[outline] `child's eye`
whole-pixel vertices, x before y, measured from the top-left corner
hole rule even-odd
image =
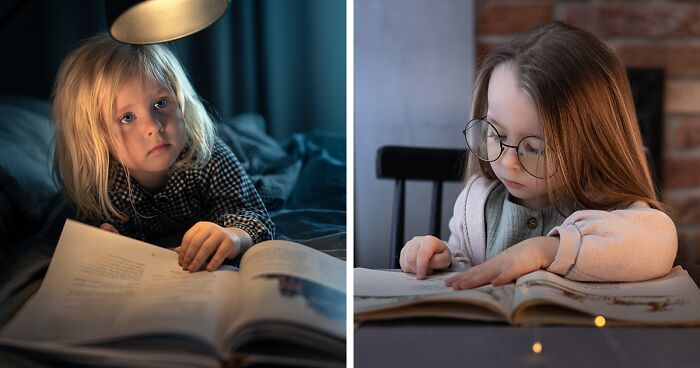
[[[155,102],[154,107],[156,110],[164,108],[168,103],[169,102],[167,98],[160,98]]]
[[[487,136],[488,139],[491,140],[496,141],[500,141],[504,140],[504,137],[503,137],[498,134],[494,132],[489,132]]]
[[[135,119],[135,115],[131,113],[127,113],[123,115],[119,121],[123,124],[128,124],[134,121]]]
[[[539,156],[543,155],[543,150],[539,147],[534,147],[533,145],[527,144],[526,143],[525,149],[526,153],[532,155]]]

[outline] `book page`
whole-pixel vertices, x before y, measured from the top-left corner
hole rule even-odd
[[[248,280],[263,275],[276,274],[292,276],[313,281],[345,293],[346,283],[345,262],[306,246],[288,241],[274,240],[260,243],[252,247],[246,252],[241,261],[241,268],[243,276]]]
[[[239,273],[231,268],[213,272],[188,273],[179,266],[175,252],[69,220],[65,225],[47,273],[39,290],[6,326],[0,334],[3,338],[34,341],[73,342],[95,342],[128,336],[154,334],[182,334],[202,339],[216,348],[215,339],[223,330],[220,321],[223,309],[233,308]]]
[[[248,331],[265,325],[286,324],[290,326],[301,326],[305,329],[329,336],[337,340],[345,340],[346,328],[346,290],[345,285],[346,275],[345,262],[303,245],[291,242],[274,240],[257,244],[247,251],[241,262],[241,289],[245,299],[236,315],[230,318],[233,322],[227,335],[239,345],[245,338],[240,330]]]
[[[668,275],[660,278],[642,282],[619,283],[575,282],[543,270],[533,272],[520,278],[517,282],[514,303],[517,309],[521,305],[530,305],[544,302],[567,307],[594,316],[602,316],[609,320],[627,321],[645,323],[682,323],[696,321],[700,322],[700,292],[687,274],[680,266],[675,266]]]
[[[231,333],[237,332],[246,325],[286,323],[297,326],[304,326],[309,330],[315,331],[344,340],[346,332],[346,294],[336,289],[314,281],[298,277],[279,274],[265,274],[250,278],[246,278],[243,285],[245,297],[245,302],[241,304],[240,312],[232,326]]]
[[[455,275],[459,274],[459,272],[441,272],[428,275],[426,279],[422,280],[417,280],[414,274],[402,272],[386,271],[361,268],[354,268],[353,272],[354,278],[354,296],[371,296],[380,297],[403,296],[426,295],[452,293],[454,290],[450,287],[445,286],[445,280]]]
[[[485,285],[476,289],[455,291],[450,287],[444,285],[445,280],[460,272],[445,272],[432,274],[423,280],[416,280],[415,275],[398,271],[385,271],[360,268],[354,268],[355,301],[354,306],[355,313],[377,312],[388,309],[403,309],[401,313],[408,315],[419,310],[422,316],[437,316],[437,310],[437,306],[452,303],[470,304],[485,307],[498,313],[503,321],[505,316],[509,316],[512,303],[513,284],[496,287]],[[452,317],[458,317],[453,311],[444,312],[440,316],[446,316],[450,312]],[[421,304],[430,304],[436,307],[425,306]],[[464,306],[456,306],[462,309],[466,311]],[[412,310],[406,310],[413,304]],[[475,313],[469,313],[480,319]]]

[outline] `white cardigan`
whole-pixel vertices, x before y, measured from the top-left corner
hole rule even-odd
[[[626,208],[612,211],[590,210],[576,211],[561,224],[550,231],[547,235],[560,237],[559,246],[554,260],[547,270],[573,280],[586,281],[641,281],[662,276],[669,272],[673,265],[677,250],[677,235],[674,223],[664,212],[650,208],[646,202],[638,201]],[[447,243],[452,253],[452,267],[466,268],[485,262],[485,207],[488,196],[499,182],[476,176],[468,181],[455,203],[453,215],[449,222],[451,234]]]

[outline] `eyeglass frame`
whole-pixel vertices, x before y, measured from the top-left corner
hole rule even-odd
[[[534,138],[541,140],[547,149],[548,146],[541,137],[535,135],[531,135],[521,138],[517,145],[508,145],[501,139],[503,137],[494,125],[486,119],[486,116],[479,118],[474,118],[467,122],[464,129],[462,131],[468,150],[476,157],[480,160],[486,162],[495,162],[502,156],[507,147],[515,149],[516,155],[518,157],[518,161],[521,167],[530,175],[538,179],[543,179],[550,178],[556,174],[556,165],[554,168],[554,172],[547,177],[539,177],[531,173],[523,164],[518,153],[518,148],[525,139]],[[467,137],[467,127],[473,122],[478,120],[486,123],[495,131],[499,138],[500,151],[498,156],[492,160],[487,160],[482,158],[477,155],[469,144]]]

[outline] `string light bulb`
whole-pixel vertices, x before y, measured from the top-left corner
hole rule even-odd
[[[599,315],[600,316],[596,316],[594,320],[594,324],[598,327],[604,327],[606,323],[606,319],[604,317]]]
[[[542,349],[542,344],[539,342],[535,342],[532,346],[532,351],[537,354],[541,353]]]

